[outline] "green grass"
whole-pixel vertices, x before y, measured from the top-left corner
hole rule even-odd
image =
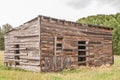
[[[94,68],[95,67],[91,68],[87,67],[78,69],[70,70],[64,70],[61,72],[53,73],[55,72],[49,73],[38,73],[27,71],[26,71],[19,69],[14,69],[9,67],[5,67],[3,64],[3,51],[0,51],[0,80],[120,80],[120,56],[115,56],[115,64],[112,66],[107,67],[105,66]]]

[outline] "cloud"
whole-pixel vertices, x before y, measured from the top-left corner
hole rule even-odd
[[[119,9],[120,8],[119,2],[120,3],[120,0],[69,0],[67,3],[68,6],[69,6],[76,9],[81,9],[81,8],[85,8],[88,7],[89,5],[91,5],[91,4],[94,5],[94,3],[93,2],[96,2],[98,6],[100,5],[100,6],[108,5],[113,7],[117,9]],[[93,4],[92,4],[93,3]]]
[[[105,5],[109,5],[115,8],[119,9],[120,7],[119,2],[120,4],[120,0],[96,0],[98,3],[102,5],[102,4]]]
[[[91,0],[69,0],[69,3],[68,1],[67,5],[72,7],[76,9],[82,8],[86,8],[91,2]]]

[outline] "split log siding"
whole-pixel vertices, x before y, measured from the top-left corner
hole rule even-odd
[[[19,50],[21,55],[22,55],[24,56],[20,56],[20,60],[26,60],[26,62],[20,62],[20,65],[16,65],[16,67],[18,67],[29,70],[36,71],[40,71],[40,66],[30,65],[28,64],[34,64],[38,63],[36,64],[40,65],[40,61],[39,59],[35,60],[35,59],[39,57],[39,37],[38,39],[39,33],[39,31],[38,22],[36,18],[35,20],[29,23],[23,24],[25,25],[20,26],[20,29],[18,30],[13,31],[8,34],[5,35],[5,55],[7,55],[7,54],[9,55],[7,56],[5,56],[5,60],[10,59],[8,58],[14,59],[14,56],[9,56],[10,55],[10,54],[14,54],[14,50],[12,49],[10,52],[8,49],[14,48],[14,47],[17,43],[20,47],[21,48],[26,48],[22,50],[22,49]],[[26,55],[23,54],[28,54]]]
[[[103,27],[90,25],[78,24],[73,22],[62,20],[51,18],[43,16],[40,16],[36,18],[30,21],[29,21],[22,25],[17,29],[7,33],[5,36],[5,62],[13,63],[9,65],[14,66],[14,63],[15,61],[19,62],[20,63],[19,65],[15,65],[15,67],[17,67],[33,71],[37,71],[37,72],[46,70],[49,71],[49,69],[54,70],[58,70],[63,68],[78,67],[80,66],[78,64],[86,63],[86,65],[91,66],[99,66],[103,64],[113,64],[113,60],[112,41],[112,29]],[[62,43],[62,51],[58,52],[56,51],[55,50],[55,45],[57,43]],[[86,57],[86,61],[78,62],[78,57],[81,57],[79,56],[83,57],[85,56]],[[19,45],[21,47],[19,48],[20,54],[15,54],[15,50],[18,50],[18,48],[15,48],[15,45]],[[86,55],[78,55],[78,51],[85,51],[86,53]],[[85,46],[87,47],[84,49],[78,49],[78,48],[79,45]],[[86,44],[80,44],[78,45],[78,41],[86,41]],[[60,38],[62,37],[62,41],[60,40],[56,41],[56,43],[55,42],[55,37]],[[15,57],[15,56],[19,56],[20,58],[20,60],[16,60]],[[41,63],[47,63],[46,65]],[[56,56],[55,57],[55,52],[56,52]],[[37,20],[41,19],[40,20],[40,21]],[[56,66],[57,68],[54,67]],[[40,59],[41,57],[41,61]]]
[[[41,52],[42,50],[41,56],[48,55],[54,55],[54,36],[58,36],[56,37],[62,36],[64,39],[63,45],[63,49],[71,49],[72,51],[70,52],[64,51],[61,53],[56,53],[59,55],[69,55],[73,56],[74,55],[78,55],[78,41],[88,41],[87,52],[86,56],[87,55],[94,55],[94,57],[88,57],[87,60],[95,59],[93,61],[96,65],[100,66],[98,65],[107,64],[113,64],[112,49],[112,31],[110,30],[97,28],[90,26],[92,27],[86,26],[88,25],[80,26],[76,26],[74,25],[72,26],[68,24],[69,25],[62,24],[58,22],[57,23],[51,20],[42,20],[41,23]],[[79,60],[76,58],[72,60],[77,61]],[[108,56],[109,55],[111,56]],[[102,57],[103,56],[105,57]]]

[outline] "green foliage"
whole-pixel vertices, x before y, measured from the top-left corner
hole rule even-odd
[[[4,50],[4,36],[2,32],[0,32],[0,50]]]
[[[0,70],[11,70],[20,71],[29,72],[29,71],[22,69],[18,68],[14,68],[2,65],[0,65]]]
[[[85,18],[78,19],[77,22],[77,23],[90,24],[102,26],[109,27],[114,29],[113,32],[113,44],[114,54],[120,55],[120,13],[118,13],[114,15],[106,15],[102,14],[94,16],[89,16]]]
[[[0,29],[0,50],[4,50],[4,37],[5,33],[11,30],[12,28],[13,27],[9,24],[4,24],[1,29],[1,26]]]
[[[12,29],[12,26],[9,24],[4,24],[2,27],[1,32],[4,34]]]
[[[63,80],[61,77],[53,76],[52,75],[51,80]]]

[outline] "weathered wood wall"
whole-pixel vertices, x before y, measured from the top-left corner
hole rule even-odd
[[[17,61],[21,64],[20,65],[16,65],[16,67],[18,67],[29,70],[36,71],[40,71],[40,64],[39,49],[39,33],[38,20],[36,17],[36,19],[26,23],[22,25],[17,29],[19,30],[12,31],[5,35],[5,62],[12,62]],[[14,59],[15,55],[15,50],[16,50],[15,46],[16,44],[20,46],[20,48],[18,49],[20,52],[20,54],[17,54],[21,57],[20,58],[19,60]],[[14,63],[12,63],[12,66],[14,66]]]
[[[88,25],[78,24],[73,22],[62,20],[52,18],[43,16],[39,16],[39,17],[32,20],[22,25],[16,30],[14,30],[10,32],[5,35],[5,62],[8,62],[12,64],[11,66],[14,66],[14,63],[15,61],[20,62],[20,65],[16,65],[16,67],[18,67],[29,70],[36,71],[40,71],[40,69],[44,69],[42,70],[44,71],[47,65],[41,63],[48,63],[49,61],[53,62],[49,65],[53,64],[51,68],[51,66],[48,66],[49,68],[54,70],[55,66],[57,67],[57,63],[62,62],[60,63],[64,63],[60,65],[63,67],[65,62],[66,65],[66,59],[72,63],[71,66],[72,67],[77,67],[78,65],[78,63],[86,63],[86,65],[93,66],[99,66],[103,64],[113,64],[113,60],[112,43],[112,29],[99,26]],[[86,61],[82,62],[78,62],[78,41],[86,41],[86,45],[85,43],[86,49],[83,51],[86,51]],[[56,58],[55,55],[55,37],[62,38],[62,51],[56,53]],[[15,50],[19,50],[14,46],[17,44],[19,44],[20,48],[19,47],[20,53],[21,54],[15,54]],[[17,56],[18,55],[20,56],[20,60],[17,60],[13,57]],[[40,21],[37,20],[41,19],[40,20]],[[56,41],[56,42],[60,42],[58,41]],[[41,61],[40,59],[41,57]]]
[[[108,28],[106,28],[98,26],[86,25],[78,24],[71,22],[56,19],[47,17],[42,17],[41,20],[41,53],[42,51],[41,56],[47,56],[45,55],[53,56],[54,54],[54,37],[63,37],[63,51],[61,53],[57,53],[57,55],[66,55],[77,56],[78,54],[78,41],[85,41],[87,42],[86,47],[86,56],[88,56],[86,62],[88,62],[87,65],[92,65],[99,66],[103,64],[113,64],[113,60],[112,45],[112,29]],[[78,58],[77,57],[73,57],[72,61],[77,62],[78,62]],[[77,66],[78,64],[79,63],[74,64]],[[94,55],[90,57],[89,56],[89,55]],[[67,50],[69,51],[66,51]]]

